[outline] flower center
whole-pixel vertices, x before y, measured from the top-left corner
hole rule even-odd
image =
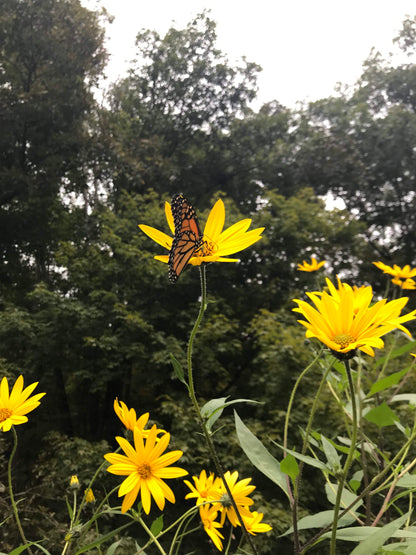
[[[344,349],[348,347],[351,343],[355,342],[355,338],[352,336],[348,334],[340,334],[333,337],[332,340],[339,345],[341,349]]]
[[[200,257],[213,255],[218,249],[218,247],[216,243],[210,240],[206,240],[204,239],[201,246],[194,254],[194,256],[196,256]]]
[[[0,422],[3,422],[12,416],[12,411],[8,408],[0,408]]]
[[[138,464],[137,471],[141,478],[146,480],[151,478],[152,476],[152,470],[151,466],[147,463],[143,463],[139,465]]]

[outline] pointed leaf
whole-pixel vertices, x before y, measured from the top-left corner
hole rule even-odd
[[[163,529],[163,514],[162,514],[152,522],[151,529],[152,534],[156,537],[158,536]]]
[[[292,480],[294,482],[299,473],[299,468],[298,464],[296,460],[292,455],[289,454],[281,461],[280,466],[281,471],[288,475]]]
[[[410,364],[408,367],[398,372],[396,372],[386,377],[379,380],[373,384],[367,396],[369,397],[392,386],[397,384],[405,375],[411,367]]]
[[[321,435],[322,444],[325,454],[327,458],[328,466],[333,472],[338,471],[341,467],[341,462],[339,454],[334,446],[325,436]]]
[[[303,518],[299,520],[297,524],[298,530],[303,530],[313,528],[324,528],[333,522],[334,516],[334,510],[326,510]],[[347,526],[356,520],[353,515],[347,513],[338,521],[338,526]],[[280,536],[285,536],[293,532],[293,526],[282,535]]]
[[[391,410],[384,400],[381,404],[375,407],[365,414],[364,418],[370,422],[374,423],[380,428],[387,426],[394,425],[398,418],[392,409]]]
[[[171,363],[172,363],[176,377],[178,378],[178,380],[185,384],[188,388],[188,385],[184,377],[184,374],[182,366],[176,358],[171,354],[170,355]]]
[[[407,520],[411,512],[411,510],[405,514],[380,528],[376,528],[373,534],[359,544],[350,555],[374,555],[378,550]]]
[[[206,424],[209,431],[211,431],[213,425],[216,421],[222,415],[223,409],[233,404],[240,403],[245,403],[262,404],[258,402],[250,399],[237,399],[229,401],[226,401],[228,397],[223,397],[221,398],[213,399],[207,402],[201,409],[201,413],[203,417],[207,419]]]
[[[308,464],[315,467],[328,472],[330,470],[327,465],[318,459],[308,456],[286,448],[277,443],[272,440],[272,442],[279,447],[284,451],[292,455],[297,459],[302,461],[306,464]]]
[[[280,467],[280,463],[275,459],[256,436],[247,428],[239,417],[236,411],[234,410],[236,430],[240,445],[247,456],[254,466],[264,474],[284,491],[289,498],[288,492],[287,475],[283,473]]]

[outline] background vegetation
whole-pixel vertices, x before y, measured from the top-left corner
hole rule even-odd
[[[142,222],[167,231],[163,205],[175,192],[184,192],[197,208],[201,222],[218,196],[226,202],[227,225],[249,215],[255,227],[265,226],[264,239],[245,252],[238,265],[213,265],[207,268],[210,303],[202,331],[197,337],[194,368],[200,400],[226,396],[262,400],[260,408],[240,408],[240,413],[259,437],[280,440],[288,394],[298,373],[311,358],[292,310],[291,299],[316,286],[315,275],[298,272],[295,265],[312,254],[327,261],[328,276],[342,275],[352,283],[371,283],[377,293],[384,293],[385,279],[371,261],[416,265],[416,65],[416,19],[406,19],[395,45],[409,56],[407,62],[395,67],[374,51],[364,63],[360,81],[330,97],[291,111],[276,100],[252,111],[259,66],[244,59],[234,68],[216,46],[216,25],[205,12],[182,29],[171,28],[164,37],[151,30],[137,34],[137,59],[126,77],[111,86],[103,106],[93,96],[106,65],[103,24],[108,15],[89,11],[76,0],[1,0],[0,23],[0,374],[40,382],[38,390],[48,392],[36,414],[19,430],[20,444],[15,470],[16,490],[30,500],[28,538],[50,537],[60,547],[67,523],[64,495],[72,473],[87,481],[121,429],[112,408],[115,396],[141,413],[149,411],[152,419],[171,432],[176,446],[184,450],[182,464],[193,474],[212,467],[198,434],[185,389],[174,377],[168,353],[184,361],[187,338],[197,312],[199,281],[196,269],[188,269],[174,287],[168,283],[166,267],[152,257],[162,252],[136,227]],[[285,500],[243,457],[230,422],[217,439],[225,467],[253,477],[260,505],[275,530],[258,542],[264,554],[290,544],[276,537],[288,528],[290,519]],[[323,406],[319,426],[329,436],[336,436],[337,412]],[[313,496],[313,476],[309,477],[303,514],[327,507],[324,500]],[[294,422],[303,425],[304,405],[310,402],[310,387],[294,413]],[[345,210],[327,207],[324,199],[330,194],[345,201]],[[185,507],[180,483],[172,516]],[[11,445],[6,435],[0,439],[0,457],[6,457]],[[16,546],[16,531],[8,527],[5,548]],[[99,487],[109,488],[113,478],[102,476]],[[8,499],[2,499],[0,511],[7,515]],[[5,465],[0,466],[0,479],[5,480]]]

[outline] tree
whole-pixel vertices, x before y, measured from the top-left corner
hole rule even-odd
[[[65,192],[82,193],[88,189],[88,180],[85,155],[88,138],[86,119],[94,104],[92,91],[103,68],[106,57],[103,45],[103,31],[99,24],[99,15],[83,8],[77,0],[3,0],[0,18],[0,126],[2,130],[0,141],[0,240],[1,280],[3,285],[11,286],[17,283],[26,287],[39,280],[47,280],[53,263],[52,249],[61,236],[68,236],[65,200]]]
[[[144,31],[137,35],[137,61],[130,71],[129,76],[116,84],[109,95],[110,110],[107,115],[110,134],[113,139],[113,163],[118,168],[114,181],[114,191],[143,192],[150,187],[159,192],[193,191],[194,201],[204,198],[206,202],[214,189],[223,186],[212,158],[217,156],[222,134],[228,132],[233,120],[244,114],[250,101],[255,97],[258,66],[243,59],[240,67],[231,67],[224,56],[216,47],[215,24],[205,12],[191,21],[184,30],[170,29],[162,39],[156,32]]]
[[[413,263],[416,246],[416,219],[414,207],[416,191],[416,154],[414,146],[416,142],[416,69],[413,63],[404,63],[394,66],[382,59],[379,53],[373,52],[365,62],[363,73],[355,88],[343,92],[337,97],[326,99],[312,104],[302,113],[297,132],[299,148],[297,158],[300,179],[313,187],[316,193],[323,195],[330,192],[336,197],[342,198],[348,210],[368,226],[367,237],[374,250],[373,256],[398,263]],[[414,52],[415,20],[407,19],[397,41],[410,56]]]

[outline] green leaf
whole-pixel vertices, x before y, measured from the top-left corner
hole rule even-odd
[[[170,355],[171,363],[172,363],[176,377],[178,378],[178,380],[185,384],[188,388],[188,385],[184,377],[184,374],[182,366],[176,358],[171,354]]]
[[[303,518],[299,520],[297,524],[298,530],[303,530],[313,528],[324,528],[332,523],[334,518],[334,510],[326,510]],[[338,526],[347,526],[356,520],[355,519],[354,516],[348,513],[339,519]],[[293,526],[280,536],[282,537],[288,535],[293,532]]]
[[[318,459],[305,455],[303,455],[295,451],[285,448],[272,440],[273,443],[279,447],[284,451],[292,455],[297,459],[305,463],[320,469],[328,472],[330,470],[327,465]]]
[[[408,367],[398,372],[396,372],[386,377],[379,380],[373,384],[367,396],[369,397],[392,386],[397,384],[405,375],[411,367],[410,364]]]
[[[394,350],[386,356],[380,357],[375,363],[375,368],[377,368],[382,365],[387,361],[385,360],[391,360],[400,356],[406,353],[408,353],[416,349],[416,340],[408,343]]]
[[[296,460],[292,455],[289,454],[281,461],[280,466],[281,471],[288,475],[292,480],[294,482],[299,473],[299,468],[298,464]]]
[[[394,425],[398,418],[392,409],[391,410],[384,400],[380,405],[376,406],[364,415],[365,419],[375,424],[380,428],[387,426]]]
[[[283,473],[280,467],[280,463],[275,459],[256,436],[247,428],[239,417],[236,411],[234,410],[236,431],[240,445],[247,456],[254,466],[269,478],[273,482],[281,488],[289,498],[287,479],[287,475]]]
[[[248,399],[237,399],[226,402],[228,397],[223,397],[209,400],[201,409],[201,413],[203,418],[207,419],[206,424],[208,430],[211,431],[213,425],[216,421],[220,417],[222,413],[224,408],[233,404],[240,403],[245,403],[262,404],[256,401]]]
[[[326,482],[325,487],[326,494],[329,502],[334,505],[336,500],[336,496],[338,488],[338,485],[330,482]],[[356,500],[357,496],[344,488],[342,492],[341,501],[341,508],[348,506]],[[360,500],[356,503],[355,508],[356,508],[362,505],[364,501]]]
[[[408,403],[416,407],[416,394],[409,393],[405,393],[403,394],[399,394],[395,395],[392,399],[392,401],[397,402],[410,402]]]
[[[152,534],[157,537],[163,529],[163,515],[162,513],[159,517],[152,522],[151,529]]]
[[[404,476],[399,479],[396,485],[400,487],[409,488],[416,488],[416,475],[412,474],[405,474]]]
[[[341,461],[337,451],[333,444],[324,436],[321,433],[321,438],[322,444],[325,454],[327,458],[328,466],[332,471],[336,471],[340,469],[341,465]]]
[[[374,555],[380,547],[406,522],[411,512],[411,510],[405,514],[380,528],[373,528],[374,532],[366,539],[359,544],[350,555]]]
[[[352,478],[350,479],[349,484],[355,493],[356,492],[360,486],[363,476],[363,471],[359,470],[354,473],[354,474]]]

